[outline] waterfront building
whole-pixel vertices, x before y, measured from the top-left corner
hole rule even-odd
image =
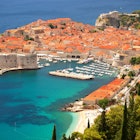
[[[119,92],[123,87],[127,85],[130,80],[129,78],[123,79],[119,79],[117,78],[108,84],[101,87],[90,94],[84,98],[83,99],[84,104],[94,105],[94,104],[98,103],[98,101],[106,98],[108,99],[112,99],[115,95],[119,93]]]

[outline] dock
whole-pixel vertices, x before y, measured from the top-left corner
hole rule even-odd
[[[94,79],[94,76],[93,75],[89,75],[78,73],[65,71],[61,70],[56,70],[58,71],[50,71],[49,74],[52,75],[57,76],[70,78],[82,80],[87,80]]]

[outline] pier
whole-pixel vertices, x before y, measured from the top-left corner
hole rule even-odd
[[[71,78],[83,80],[89,80],[94,78],[94,76],[92,75],[81,74],[81,73],[70,72],[62,70],[58,70],[56,71],[50,71],[49,74],[51,75],[63,77]]]

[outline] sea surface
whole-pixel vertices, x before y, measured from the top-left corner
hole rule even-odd
[[[116,10],[120,12],[131,12],[135,10],[140,9],[140,0],[11,0],[0,0],[0,33],[4,32],[7,29],[16,28],[20,26],[22,26],[38,19],[44,19],[44,20],[57,18],[62,17],[68,17],[76,21],[81,22],[88,24],[94,25],[97,18],[101,13],[108,13],[108,12]]]
[[[0,77],[0,139],[5,140],[29,140],[27,139],[34,140],[50,140],[52,135],[52,130],[55,123],[57,130],[57,136],[60,140],[61,136],[69,129],[70,125],[73,130],[76,125],[76,122],[78,122],[78,117],[75,113],[65,112],[60,111],[64,105],[74,101],[81,98],[85,96],[94,90],[107,83],[114,79],[114,76],[105,76],[101,77],[97,76],[92,80],[79,80],[52,76],[47,73],[50,71],[60,69],[70,68],[74,68],[79,65],[75,62],[60,62],[56,63],[51,63],[49,67],[44,67],[40,69],[36,70],[26,70],[14,71],[8,72],[1,76]],[[71,124],[74,120],[73,127]],[[72,130],[68,131],[72,132]]]
[[[79,65],[75,62],[60,62],[56,63],[51,63],[49,67],[45,67],[38,70],[24,70],[14,71],[8,72],[0,76],[0,139],[5,140],[29,140],[27,139],[34,140],[50,140],[52,135],[52,130],[55,123],[56,126],[58,139],[62,138],[60,137],[69,129],[70,125],[72,130],[78,121],[78,117],[75,113],[65,112],[60,111],[64,105],[74,101],[83,97],[104,84],[106,84],[114,78],[114,76],[105,76],[101,77],[97,76],[94,80],[87,80],[83,81],[79,80],[52,76],[47,73],[50,71],[60,69],[70,68],[74,68]],[[70,124],[74,121],[72,125]]]
[[[114,79],[114,76],[109,76],[97,77],[93,80],[82,81],[80,80],[57,77],[48,75],[49,70],[54,70],[62,68],[68,68],[70,64],[72,68],[78,64],[74,63],[68,63],[60,62],[56,64],[52,63],[49,67],[45,67],[38,70],[30,70],[14,71],[8,72],[1,76],[0,77],[0,140],[51,140],[52,130],[55,123],[57,131],[57,136],[58,140],[60,140],[62,134],[66,132],[69,129],[70,125],[72,130],[75,127],[78,117],[75,113],[66,112],[62,112],[61,109],[65,104],[72,102],[85,96],[94,90],[107,83]],[[118,1],[110,0],[23,0],[0,0],[0,33],[4,32],[7,29],[16,28],[22,26],[38,19],[42,19],[44,20],[57,18],[62,17],[68,17],[76,21],[94,25],[97,17],[102,13],[106,13],[110,11],[116,10],[122,12],[132,12],[140,7],[140,0],[116,0]],[[74,121],[76,123],[71,123]]]

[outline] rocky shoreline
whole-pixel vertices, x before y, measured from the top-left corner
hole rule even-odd
[[[81,98],[79,101],[76,101],[72,103],[67,104],[60,110],[64,111],[77,112],[84,110],[83,109],[83,102]]]
[[[93,105],[88,105],[84,104],[83,99],[82,97],[81,99],[77,100],[74,102],[67,104],[62,108],[61,107],[61,111],[75,112],[80,112],[86,110],[92,110],[100,108],[99,107],[97,104]]]

